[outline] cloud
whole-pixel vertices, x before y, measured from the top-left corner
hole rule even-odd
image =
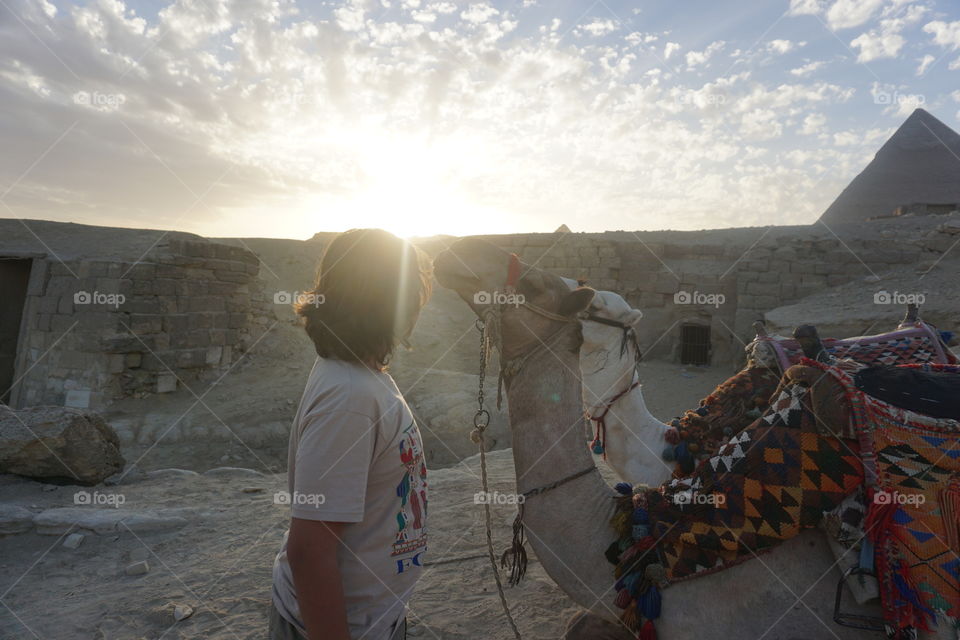
[[[817,113],[807,115],[804,119],[803,124],[799,132],[804,135],[811,135],[819,133],[824,130],[827,120],[823,114]]]
[[[794,16],[803,15],[815,15],[823,12],[823,0],[790,0],[788,15]]]
[[[585,32],[592,36],[597,37],[609,34],[619,29],[619,22],[611,19],[602,20],[600,19],[596,19],[577,28],[578,32]]]
[[[792,75],[800,77],[807,77],[817,70],[825,66],[826,62],[822,61],[813,61],[800,67],[789,70]]]
[[[872,18],[877,11],[883,6],[883,0],[836,0],[826,13],[827,22],[829,27],[834,30],[851,28],[862,25]]]
[[[956,21],[948,23],[943,21],[932,21],[923,26],[923,31],[932,34],[934,43],[951,51],[960,49],[960,21]]]
[[[784,54],[806,45],[806,42],[797,43],[784,39],[776,39],[767,43],[767,50],[773,53],[780,54]]]
[[[725,41],[716,41],[707,46],[703,51],[691,51],[686,54],[686,61],[688,68],[693,68],[697,66],[706,64],[714,54],[723,49],[725,45]]]
[[[681,48],[680,44],[675,42],[667,42],[664,48],[663,56],[665,60],[669,60],[672,54],[680,50]]]
[[[483,23],[495,16],[499,15],[500,11],[486,3],[480,3],[478,4],[471,4],[466,11],[461,12],[461,18],[466,21],[471,23],[478,24]]]
[[[928,54],[923,56],[918,67],[916,71],[916,76],[923,76],[929,68],[930,66],[936,59],[934,56]]]
[[[872,29],[870,32],[862,34],[850,42],[852,47],[860,49],[857,59],[858,62],[865,63],[881,58],[895,58],[906,43],[905,38],[895,31],[885,30],[877,31]]]

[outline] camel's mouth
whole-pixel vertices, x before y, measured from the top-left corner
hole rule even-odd
[[[461,294],[472,294],[482,289],[482,283],[479,277],[455,254],[450,249],[440,253],[434,260],[434,274],[439,284],[445,288],[451,289]]]

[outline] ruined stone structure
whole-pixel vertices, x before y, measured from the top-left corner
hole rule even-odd
[[[13,408],[45,404],[98,409],[120,397],[174,391],[180,380],[192,380],[222,372],[247,346],[252,326],[264,320],[267,308],[256,279],[259,268],[258,257],[245,249],[216,243],[188,233],[103,228],[35,221],[1,220],[0,225],[0,284],[3,302],[0,314],[0,391]]]

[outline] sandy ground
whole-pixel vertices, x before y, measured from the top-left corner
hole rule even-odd
[[[284,476],[237,472],[226,477],[198,476],[148,479],[94,490],[125,496],[121,511],[177,509],[189,522],[178,531],[134,533],[121,524],[115,533],[100,535],[89,533],[76,551],[63,547],[64,536],[24,533],[0,538],[0,638],[81,639],[260,639],[265,637],[272,563],[288,521],[287,508],[273,503],[273,494],[285,485]],[[491,572],[485,554],[482,506],[474,504],[474,495],[479,489],[479,462],[476,456],[453,468],[431,471],[431,539],[427,566],[409,607],[410,637],[448,639],[512,637],[502,617]],[[532,553],[528,576],[523,584],[508,591],[508,600],[526,638],[557,638],[575,605],[548,579]],[[40,483],[4,475],[0,479],[0,502],[22,506],[36,512],[54,507],[73,506],[74,487],[65,486],[46,492]],[[507,492],[513,489],[513,465],[509,449],[490,454],[491,489]],[[494,507],[495,546],[499,553],[508,543],[513,507]],[[143,576],[125,576],[126,565],[146,559],[151,570]],[[172,615],[175,605],[189,605],[196,613],[177,623]]]

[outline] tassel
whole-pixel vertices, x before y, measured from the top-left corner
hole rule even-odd
[[[638,640],[657,640],[657,636],[655,626],[651,620],[647,620],[640,631],[638,636]]]
[[[949,482],[946,488],[939,493],[938,499],[946,535],[947,546],[955,553],[960,552],[960,478],[954,476]]]
[[[636,508],[633,512],[633,524],[650,524],[649,515],[647,510],[643,508]]]
[[[609,563],[614,565],[618,564],[619,560],[620,552],[620,542],[614,542],[606,549],[604,553],[605,557]]]
[[[661,611],[662,599],[659,591],[656,587],[652,586],[638,598],[638,609],[642,616],[650,620],[660,617]]]
[[[640,625],[640,620],[636,611],[636,607],[627,607],[621,616],[622,623],[631,631],[636,632]]]
[[[614,604],[621,609],[626,609],[631,604],[632,600],[628,591],[623,589],[618,591]]]
[[[633,491],[633,487],[630,483],[624,482],[620,482],[615,485],[614,489],[620,494],[624,496],[628,496],[632,495]]]
[[[501,568],[509,568],[509,577],[508,582],[510,586],[516,586],[525,575],[527,567],[527,554],[524,545],[525,534],[523,521],[524,513],[524,507],[522,503],[518,507],[518,512],[513,523],[513,533],[511,547],[501,555]]]

